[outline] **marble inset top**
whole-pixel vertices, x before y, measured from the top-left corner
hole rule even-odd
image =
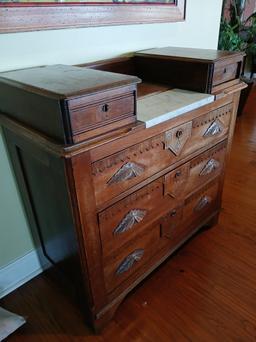
[[[214,101],[215,96],[213,95],[185,90],[179,89],[173,89],[164,92],[147,96],[138,100],[137,105],[137,119],[145,123],[147,128],[163,122],[170,119],[178,116],[187,112],[198,108],[202,106],[210,103]]]

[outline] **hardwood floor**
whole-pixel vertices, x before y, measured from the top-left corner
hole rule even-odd
[[[79,309],[65,293],[65,291],[44,274],[39,276],[1,300],[0,305],[27,317],[27,324],[10,337],[8,341],[123,341],[197,341],[256,341],[256,335],[256,85],[244,112],[237,122],[231,156],[227,171],[223,197],[223,208],[218,225],[213,228],[202,232],[190,241],[132,292],[120,306],[113,320],[100,336],[94,335],[85,325],[84,318]]]

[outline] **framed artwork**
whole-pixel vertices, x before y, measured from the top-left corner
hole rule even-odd
[[[185,0],[87,0],[80,2],[69,0],[33,0],[33,3],[29,0],[0,0],[0,33],[4,33],[28,31],[69,28],[99,26],[110,25],[137,24],[184,21],[185,17]]]

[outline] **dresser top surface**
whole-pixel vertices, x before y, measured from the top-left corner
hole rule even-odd
[[[174,47],[164,47],[162,48],[157,48],[139,51],[134,55],[138,56],[155,57],[155,56],[160,57],[176,60],[184,60],[182,61],[188,60],[207,63],[215,62],[222,59],[230,58],[241,55],[241,59],[245,54],[241,52],[234,52],[217,50],[205,49],[186,48]]]
[[[47,66],[30,68],[1,73],[0,76],[0,82],[7,83],[19,88],[42,95],[58,98],[65,98],[87,94],[123,86],[140,82],[138,77],[114,73],[64,65],[53,65],[51,66]]]

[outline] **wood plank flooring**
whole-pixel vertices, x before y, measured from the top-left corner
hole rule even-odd
[[[200,233],[182,248],[132,292],[120,306],[113,320],[100,336],[96,336],[86,327],[83,316],[79,309],[65,293],[65,291],[45,275],[40,275],[2,300],[0,305],[27,317],[27,324],[10,337],[7,341],[42,341],[47,342],[64,341],[157,341],[193,341],[197,342],[224,341],[256,341],[256,88],[255,86],[244,112],[237,122],[231,156],[227,171],[223,199],[223,208],[218,225],[211,229]]]

